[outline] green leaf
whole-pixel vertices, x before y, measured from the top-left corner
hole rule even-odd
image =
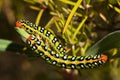
[[[98,53],[102,53],[113,48],[120,48],[120,30],[113,32],[109,34],[104,37],[90,48],[87,50],[86,55],[94,54],[92,55],[94,55]]]
[[[24,42],[26,42],[26,39],[31,35],[29,34],[23,29],[16,27],[15,26],[16,31],[17,31]]]
[[[21,44],[18,44],[9,40],[1,39],[0,40],[0,51],[4,52],[7,51],[12,51],[19,52],[23,52],[23,50],[22,50],[25,46]]]
[[[38,56],[39,57],[39,55],[36,54],[34,54],[34,52],[29,47],[25,46],[26,45],[19,44],[9,40],[5,40],[5,39],[0,39],[0,50],[1,52],[5,52],[5,51],[19,52],[19,54],[24,54],[27,55],[28,57],[33,58]],[[26,49],[25,48],[26,48]],[[24,50],[25,49],[25,50]],[[18,53],[17,53],[18,54]]]

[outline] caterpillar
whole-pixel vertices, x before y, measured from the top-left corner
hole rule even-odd
[[[62,54],[66,53],[66,49],[64,48],[63,48],[62,44],[58,41],[57,37],[54,35],[49,31],[42,27],[38,26],[35,24],[28,22],[30,21],[23,20],[19,20],[21,21],[17,21],[16,24],[17,27],[22,28],[25,30],[27,31],[25,32],[28,32],[30,34],[35,34],[33,35],[38,34],[39,35],[46,40],[48,40],[54,49],[58,52]]]
[[[49,63],[55,65],[59,67],[71,69],[82,69],[93,68],[101,65],[107,61],[107,56],[105,55],[100,54],[92,56],[93,55],[85,56],[71,56],[64,54],[60,54],[56,53],[53,51],[49,49],[37,38],[33,35],[30,35],[26,40],[26,42],[31,49],[36,53],[40,55],[44,60]]]

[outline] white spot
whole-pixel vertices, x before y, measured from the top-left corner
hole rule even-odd
[[[36,48],[36,46],[34,46],[33,45],[32,50],[35,50]]]
[[[75,66],[76,65],[71,65],[71,69],[72,67],[74,70]]]
[[[50,33],[49,30],[46,34],[46,36],[50,36]]]
[[[80,67],[83,68],[84,68],[84,65],[81,64]]]
[[[59,47],[62,47],[61,43],[60,45],[59,43]]]
[[[46,58],[47,62],[49,59],[50,58]]]
[[[97,55],[96,55],[92,58],[96,59],[97,57]]]
[[[101,56],[102,55],[98,55],[97,58],[99,59]]]
[[[52,64],[56,64],[56,61],[53,61]]]
[[[101,60],[97,61],[100,63],[98,64],[102,64],[102,61]]]
[[[64,69],[66,65],[64,64],[62,64],[62,66]]]
[[[39,46],[41,42],[39,41],[37,41],[37,43]]]
[[[30,41],[26,41],[28,42],[26,43],[30,45],[32,43]]]
[[[93,64],[97,66],[99,64],[96,62]]]
[[[67,55],[66,54],[63,58],[65,61],[67,59]]]
[[[72,60],[73,62],[76,58],[74,55],[72,58]]]
[[[42,52],[39,53],[41,57],[43,54]]]
[[[83,60],[84,58],[82,55],[80,59]]]
[[[31,40],[34,40],[36,38],[32,37]]]
[[[59,54],[56,54],[56,57],[59,57]]]
[[[57,40],[57,39],[55,36],[54,39],[52,41],[54,44]]]

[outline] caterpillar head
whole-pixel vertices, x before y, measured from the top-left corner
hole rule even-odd
[[[30,22],[25,20],[24,20],[20,20],[16,22],[16,27],[23,28],[25,28],[25,24],[28,24]]]
[[[100,59],[98,60],[104,60],[102,61],[106,62],[108,58],[106,55],[101,55]]]

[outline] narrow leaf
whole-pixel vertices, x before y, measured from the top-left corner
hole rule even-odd
[[[93,54],[102,53],[113,48],[120,48],[120,30],[113,32],[109,34],[104,37],[94,45],[90,48],[88,50],[86,53],[86,55]]]

